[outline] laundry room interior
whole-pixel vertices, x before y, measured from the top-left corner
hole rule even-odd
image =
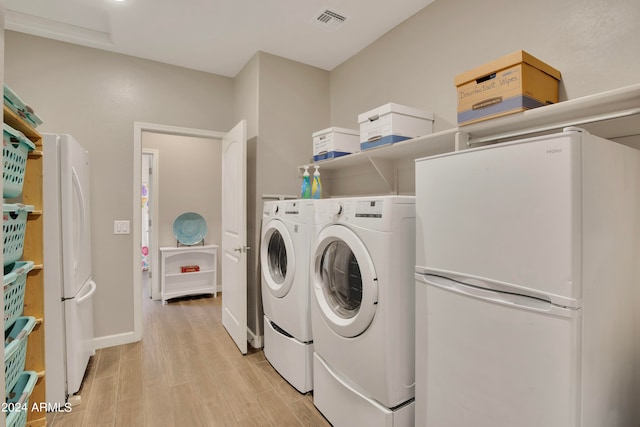
[[[461,427],[466,426],[632,427],[640,424],[640,318],[633,306],[640,298],[640,36],[640,4],[634,0],[487,1],[480,6],[468,0],[407,0],[395,5],[368,1],[192,1],[172,6],[146,0],[5,0],[2,5],[2,78],[4,85],[5,149],[24,139],[24,190],[13,192],[4,178],[5,373],[17,341],[24,343],[15,377],[5,376],[6,426],[296,425]],[[18,215],[25,221],[24,251],[9,260],[7,219]],[[8,318],[8,282],[22,280],[24,302],[15,317]],[[70,369],[72,335],[78,332],[79,360]],[[522,86],[498,92],[522,76]],[[67,188],[72,193],[68,216],[64,209]]]

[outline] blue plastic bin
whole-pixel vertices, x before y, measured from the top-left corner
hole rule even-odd
[[[11,327],[18,317],[22,315],[24,307],[24,300],[27,275],[34,267],[33,261],[21,261],[15,263],[10,273],[4,275],[4,317],[5,331]]]
[[[7,409],[6,427],[25,427],[29,408],[29,398],[33,390],[38,378],[36,372],[32,371],[23,371],[19,376],[12,390],[7,395],[6,405]]]
[[[7,266],[17,261],[22,257],[24,245],[24,239],[28,214],[34,210],[33,205],[11,204],[3,204],[3,240],[4,244],[3,248],[4,266]]]
[[[14,129],[5,123],[3,130],[3,198],[12,198],[19,197],[22,192],[27,163],[28,153],[36,148],[34,143],[28,139],[19,131]]]
[[[36,321],[34,317],[28,316],[22,316],[17,319],[12,328],[5,331],[5,392],[8,397],[11,390],[12,390],[25,366],[27,345],[28,336],[36,325]]]

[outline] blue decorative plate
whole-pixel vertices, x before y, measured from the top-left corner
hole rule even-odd
[[[202,242],[207,232],[207,226],[206,222],[202,216],[193,212],[188,212],[180,215],[174,220],[173,227],[173,233],[177,240],[184,245],[192,245]]]

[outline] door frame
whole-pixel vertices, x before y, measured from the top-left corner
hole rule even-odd
[[[134,122],[133,167],[133,192],[132,214],[133,222],[131,230],[132,234],[133,292],[132,298],[134,311],[134,341],[141,341],[143,333],[142,292],[142,275],[140,269],[141,221],[140,197],[141,183],[142,141],[142,136],[143,132],[147,132],[181,136],[187,136],[210,139],[221,140],[226,133],[214,131],[191,128],[187,128],[158,124],[142,122]]]
[[[149,297],[155,300],[160,299],[159,280],[158,267],[159,269],[158,256],[158,240],[157,233],[154,228],[158,223],[159,196],[158,192],[159,182],[159,149],[142,148],[142,155],[149,154],[152,158],[151,166],[152,172],[150,181],[151,195],[149,199],[151,210],[150,220],[152,225],[151,230],[149,245],[152,252],[150,258],[150,269],[151,274],[150,281]]]

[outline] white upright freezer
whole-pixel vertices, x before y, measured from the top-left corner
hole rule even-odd
[[[640,151],[568,127],[560,133],[416,160],[416,427],[640,427]]]
[[[46,402],[64,404],[68,398],[79,390],[90,356],[94,354],[93,335],[93,295],[96,290],[96,283],[92,280],[89,154],[71,135],[43,134],[44,212],[44,263],[45,309]]]

